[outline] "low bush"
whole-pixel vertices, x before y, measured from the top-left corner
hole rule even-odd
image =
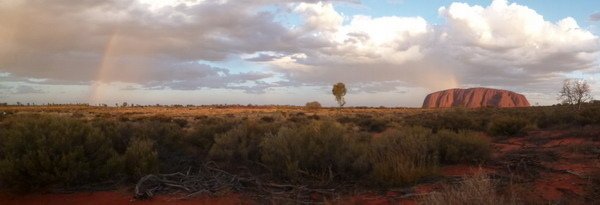
[[[385,130],[388,126],[388,122],[386,120],[377,118],[372,118],[368,117],[370,118],[363,118],[358,121],[358,125],[361,129],[362,131],[373,132],[381,132]]]
[[[489,116],[489,112],[493,112],[490,110],[485,110],[473,111],[467,110],[460,108],[454,108],[447,111],[443,111],[432,113],[426,113],[409,116],[405,118],[405,123],[410,126],[421,126],[429,128],[436,132],[439,130],[446,129],[457,131],[464,130],[484,130],[485,126],[487,125],[489,120],[484,116]]]
[[[305,107],[307,108],[305,109],[312,110],[317,110],[323,107],[321,105],[319,102],[315,101],[312,102],[310,102],[306,103]]]
[[[410,128],[405,128],[401,130],[391,130],[384,132],[381,137],[374,139],[371,150],[369,154],[369,160],[372,164],[372,171],[371,175],[373,179],[378,185],[389,186],[397,186],[415,182],[422,178],[435,174],[438,168],[439,162],[438,138],[431,133],[431,130],[420,127],[414,127]]]
[[[262,162],[272,169],[275,173],[292,180],[299,179],[302,174],[326,180],[330,180],[338,176],[350,175],[364,167],[359,163],[354,164],[360,154],[360,150],[366,147],[355,144],[357,139],[351,138],[341,125],[330,121],[318,121],[296,127],[283,127],[275,134],[268,135],[260,145],[262,155],[261,158]]]
[[[524,134],[528,125],[528,120],[522,117],[514,116],[501,116],[492,120],[492,121],[488,130],[489,133],[495,136],[512,136]]]
[[[570,126],[575,124],[579,121],[579,117],[575,111],[566,107],[561,107],[557,108],[553,107],[542,111],[537,115],[536,120],[537,125],[539,128],[562,127]]]
[[[132,140],[125,153],[124,157],[125,165],[125,169],[128,174],[131,180],[137,180],[142,177],[148,174],[158,173],[159,163],[158,155],[155,150],[153,141],[149,139],[137,138]]]
[[[72,118],[46,115],[28,115],[24,116],[16,116],[7,120],[7,124],[0,132],[0,181],[11,188],[23,190],[42,188],[50,185],[54,185],[66,187],[99,182],[115,178],[121,172],[122,160],[113,147],[111,141],[98,130],[83,122]]]
[[[464,179],[463,181],[456,186],[449,186],[440,192],[433,192],[420,200],[420,204],[435,205],[457,204],[466,205],[495,205],[518,204],[518,199],[498,194],[494,183],[491,179],[484,175],[476,175],[476,176]]]
[[[581,125],[596,124],[600,124],[600,107],[587,107],[589,108],[585,108],[579,112],[579,116],[580,116],[579,120],[579,124]]]
[[[191,126],[193,128],[184,136],[184,143],[191,145],[194,147],[193,151],[196,152],[196,156],[203,158],[207,156],[209,152],[215,141],[215,136],[226,132],[232,129],[239,123],[235,120],[229,120],[221,118],[215,117],[203,117],[205,118],[200,118],[198,122]]]
[[[440,157],[443,163],[447,164],[460,163],[478,163],[483,162],[489,159],[491,154],[491,143],[486,139],[472,132],[465,131],[455,132],[446,130],[443,130],[437,133],[440,140]]]
[[[259,145],[265,136],[270,133],[275,133],[280,126],[276,123],[263,123],[251,120],[249,120],[229,131],[221,134],[217,134],[213,146],[211,147],[209,155],[211,159],[228,162],[229,161],[238,161],[242,160],[259,161],[260,159]]]

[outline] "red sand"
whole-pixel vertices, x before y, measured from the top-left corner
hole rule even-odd
[[[542,146],[545,147],[553,147],[571,145],[581,145],[587,143],[587,140],[579,138],[565,138],[563,139],[553,140]]]
[[[178,200],[177,197],[159,196],[151,200],[136,200],[132,198],[131,194],[120,193],[116,191],[112,192],[105,192],[82,193],[68,194],[37,194],[21,195],[17,196],[4,193],[0,195],[0,204],[5,205],[126,205],[181,205],[224,204],[253,204],[242,199],[237,195],[230,195],[226,197],[210,198],[211,197],[194,198],[186,200]]]
[[[556,174],[544,173],[541,178],[535,184],[535,192],[540,194],[543,199],[552,201],[559,200],[570,195],[579,196],[583,196],[585,193],[582,187],[585,185],[585,181],[578,177],[573,175]]]

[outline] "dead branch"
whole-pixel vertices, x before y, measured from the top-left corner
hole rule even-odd
[[[315,201],[315,197],[330,199],[336,198],[335,189],[319,189],[309,188],[303,185],[279,184],[268,182],[264,182],[257,178],[252,176],[240,177],[218,168],[214,162],[209,162],[200,167],[196,170],[188,169],[185,173],[179,172],[167,174],[149,175],[142,177],[135,186],[135,198],[142,199],[146,199],[151,198],[158,193],[163,193],[182,192],[187,194],[181,198],[186,198],[196,196],[200,194],[217,195],[222,195],[232,192],[247,191],[254,194],[257,197],[284,200],[303,204],[308,202]]]

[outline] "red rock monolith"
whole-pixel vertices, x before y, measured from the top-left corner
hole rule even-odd
[[[439,108],[462,107],[470,108],[491,107],[507,108],[508,107],[529,107],[530,105],[525,96],[511,91],[486,88],[470,88],[468,89],[450,89],[429,94],[425,99],[423,103],[423,108]]]

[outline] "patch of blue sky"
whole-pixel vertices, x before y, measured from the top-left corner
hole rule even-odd
[[[292,28],[301,25],[303,22],[302,18],[298,15],[293,13],[290,8],[282,4],[273,4],[264,7],[260,10],[274,14],[275,21],[280,23],[285,26],[289,28]]]
[[[263,63],[246,61],[240,56],[230,56],[227,60],[221,61],[196,61],[199,63],[208,65],[213,67],[227,69],[230,74],[236,74],[252,72],[269,73],[276,74],[271,77],[260,80],[267,83],[271,83],[281,81],[287,81],[285,77],[281,74],[277,74],[271,71],[269,67]]]
[[[484,7],[491,5],[492,0],[429,0],[425,1],[421,0],[362,0],[360,5],[355,4],[341,3],[336,5],[336,9],[347,16],[360,15],[367,15],[375,17],[390,16],[404,16],[409,17],[416,16],[420,16],[424,18],[429,22],[433,24],[440,24],[443,20],[438,13],[438,9],[442,7],[447,7],[454,2],[462,2],[471,5],[478,5]],[[571,17],[575,18],[581,27],[586,28],[593,24],[598,24],[598,22],[592,22],[589,18],[591,14],[600,11],[600,1],[580,0],[554,0],[550,1],[532,0],[510,0],[509,3],[516,3],[520,5],[524,5],[544,16],[547,21],[556,22],[567,17]]]
[[[233,55],[222,61],[206,61],[202,60],[198,61],[197,62],[201,64],[205,64],[216,68],[220,68],[227,69],[232,74],[236,74],[250,72],[252,71],[257,72],[265,72],[269,70],[262,65],[251,62],[246,61],[240,56],[233,56]]]

